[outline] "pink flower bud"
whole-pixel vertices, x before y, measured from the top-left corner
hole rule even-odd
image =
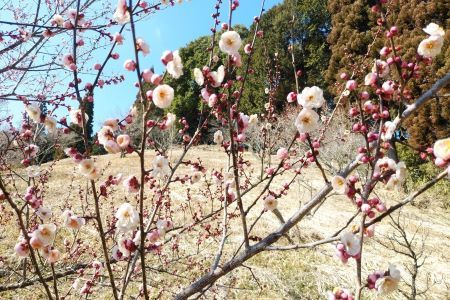
[[[369,204],[365,203],[361,205],[361,210],[362,212],[367,214],[368,213],[371,211],[371,206]]]
[[[100,70],[102,66],[100,63],[96,63],[95,65],[94,63],[94,70]]]
[[[129,59],[124,62],[124,68],[128,71],[135,71],[136,67],[136,65],[134,61],[130,59]]]
[[[287,102],[292,103],[296,101],[297,99],[297,94],[294,92],[290,92],[287,96]]]
[[[354,80],[349,80],[348,82],[347,80],[346,87],[349,91],[354,91],[357,87],[357,82]]]
[[[278,149],[277,153],[277,157],[282,160],[290,158],[289,157],[289,153],[287,149],[285,148],[282,148]]]

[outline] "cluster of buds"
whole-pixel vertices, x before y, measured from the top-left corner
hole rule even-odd
[[[338,288],[334,288],[333,291],[328,291],[328,300],[353,300],[354,298],[350,292],[349,290]]]
[[[363,200],[360,198],[356,199],[356,205],[362,209],[360,210],[370,218],[374,218],[376,214],[376,211],[380,213],[386,211],[386,207],[384,203],[378,198],[374,197],[376,198],[368,199],[366,203],[363,203]]]

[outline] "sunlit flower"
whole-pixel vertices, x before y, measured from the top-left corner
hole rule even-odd
[[[116,141],[120,148],[122,149],[126,149],[129,145],[131,141],[131,140],[130,136],[126,134],[122,134],[122,135],[117,136]]]
[[[240,36],[237,32],[233,31],[227,31],[222,34],[219,43],[220,50],[230,55],[236,54],[239,50],[242,44],[242,42]]]
[[[31,234],[40,241],[44,247],[52,244],[55,238],[56,232],[56,225],[52,223],[48,223],[50,224],[43,224],[39,225],[37,229]]]
[[[145,56],[149,54],[150,52],[150,48],[148,44],[141,38],[140,38],[136,40],[136,47],[138,51],[142,51],[143,55]]]
[[[444,29],[437,24],[435,23],[429,23],[426,28],[423,29],[426,33],[432,36],[442,36],[442,38],[445,34],[445,33]]]
[[[29,104],[25,106],[25,110],[30,118],[31,119],[35,122],[38,123],[40,123],[41,110],[39,106],[36,104]]]
[[[377,79],[377,74],[372,72],[369,73],[365,76],[364,83],[367,87],[368,86],[375,84]]]
[[[118,2],[116,10],[113,16],[113,19],[120,24],[124,24],[130,21],[130,16],[127,7],[126,0],[118,0]]]
[[[101,174],[100,173],[99,169],[96,167],[94,167],[92,171],[89,174],[85,175],[89,180],[95,180],[99,178]]]
[[[93,160],[89,159],[83,159],[79,164],[79,169],[80,173],[86,176],[93,171],[95,167],[94,162]]]
[[[304,107],[297,117],[295,121],[295,125],[300,133],[307,133],[314,131],[318,126],[319,116],[314,110],[305,108]]]
[[[450,137],[448,138],[442,139],[435,142],[433,149],[434,156],[443,160],[443,161],[447,161],[450,160]]]
[[[153,98],[153,103],[158,107],[162,109],[166,108],[170,106],[174,97],[174,89],[168,85],[166,84],[162,84],[164,85],[160,85],[154,89],[152,96]]]
[[[344,177],[337,175],[332,178],[331,184],[335,192],[339,194],[344,194],[347,192],[348,188],[348,186]]]
[[[86,222],[84,218],[76,216],[73,212],[69,210],[65,210],[61,216],[65,225],[66,226],[72,229],[77,230],[81,228]]]
[[[123,203],[118,209],[115,215],[115,216],[118,220],[117,219],[116,225],[117,229],[123,232],[127,232],[133,230],[138,226],[139,222],[139,215],[138,213],[130,203]]]
[[[125,60],[124,64],[124,68],[128,71],[134,72],[136,69],[136,64],[132,59],[128,59],[126,60]]]
[[[159,176],[163,177],[170,174],[170,169],[167,158],[163,156],[159,155],[155,157],[152,164],[153,164],[153,168],[152,175],[155,177],[159,175]]]
[[[278,205],[278,201],[273,195],[269,194],[264,199],[264,209],[267,211],[272,211],[276,209]]]
[[[204,83],[204,77],[202,72],[199,68],[195,68],[194,71],[194,79],[196,83],[200,86],[202,86]]]
[[[390,121],[386,121],[383,125],[383,130],[381,134],[381,138],[383,141],[387,141],[391,140],[394,133],[396,129],[396,125],[394,122]]]
[[[47,260],[47,262],[52,264],[57,262],[60,258],[60,251],[51,247],[48,246],[48,247],[43,248],[41,252],[43,257]]]
[[[354,256],[358,254],[360,251],[360,241],[358,237],[352,233],[349,232],[345,233],[341,236],[341,241],[345,248],[345,250],[350,256]]]
[[[181,58],[179,55],[179,51],[177,50],[173,52],[173,59],[169,62],[168,62],[166,67],[167,71],[173,78],[177,79],[181,76],[183,75],[183,66]]]
[[[433,58],[438,55],[439,55],[443,46],[444,42],[444,40],[442,36],[436,35],[432,35],[421,42],[418,47],[417,53],[422,56],[426,58]]]
[[[289,158],[289,153],[288,149],[287,149],[283,147],[277,150],[277,156],[280,160],[284,160]]]
[[[400,275],[400,271],[397,269],[395,265],[390,265],[389,268],[388,274],[383,277],[379,278],[376,282],[375,287],[380,294],[388,294],[394,292],[398,287],[399,282],[401,277]]]
[[[221,130],[217,130],[214,134],[214,143],[218,144],[222,144],[222,143],[224,139],[223,134]]]
[[[319,108],[322,106],[325,101],[323,94],[323,90],[316,86],[312,86],[314,87],[305,87],[301,93],[297,95],[297,102],[305,108]]]

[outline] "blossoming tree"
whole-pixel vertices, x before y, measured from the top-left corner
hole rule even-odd
[[[438,55],[444,42],[445,30],[432,22],[423,30],[427,35],[417,47],[417,59],[405,63],[395,37],[398,31],[394,24],[385,24],[386,1],[377,1],[372,12],[380,17],[380,31],[386,31],[386,43],[375,61],[364,79],[342,73],[341,98],[353,95],[355,100],[347,116],[353,124],[349,129],[361,143],[344,169],[332,169],[320,156],[323,147],[334,147],[323,142],[340,107],[328,109],[321,87],[298,87],[286,96],[288,104],[298,108],[298,116],[291,123],[296,128],[289,143],[272,153],[270,147],[260,147],[268,156],[276,155],[276,164],[256,164],[245,158],[246,132],[260,121],[265,124],[259,132],[262,137],[271,136],[271,123],[277,119],[272,95],[277,87],[277,79],[271,80],[264,114],[248,116],[240,110],[240,99],[245,92],[247,78],[252,75],[252,52],[265,34],[257,25],[264,11],[263,0],[251,42],[245,45],[233,27],[232,16],[239,7],[239,1],[215,1],[209,61],[193,70],[185,70],[178,51],[166,51],[160,56],[165,74],[156,74],[145,63],[144,56],[151,55],[146,39],[135,36],[140,17],[170,9],[174,1],[163,1],[151,4],[144,1],[120,0],[114,9],[92,1],[75,0],[68,3],[47,1],[45,17],[40,2],[30,22],[11,22],[14,29],[0,38],[6,46],[0,50],[6,64],[0,71],[6,84],[0,89],[2,100],[23,101],[25,112],[21,127],[14,127],[12,116],[0,121],[7,129],[0,150],[0,197],[2,209],[2,225],[16,224],[14,235],[6,243],[15,256],[11,258],[1,257],[9,278],[0,288],[2,292],[40,285],[49,300],[97,294],[120,299],[136,296],[143,298],[158,297],[185,299],[192,297],[206,297],[215,290],[215,283],[263,251],[294,251],[326,244],[334,244],[338,264],[355,260],[354,285],[329,291],[329,299],[361,299],[365,293],[389,293],[395,291],[401,278],[400,270],[394,265],[388,263],[385,270],[363,274],[365,241],[375,235],[375,225],[449,175],[450,138],[438,140],[426,155],[441,171],[438,176],[396,204],[389,206],[375,193],[376,189],[398,189],[406,179],[408,166],[389,157],[390,142],[400,124],[450,82],[450,74],[435,82],[432,88],[416,99],[408,99],[405,87],[409,79],[420,77],[432,59]],[[137,77],[138,102],[124,119],[106,119],[93,142],[88,133],[88,104],[94,102],[96,91],[113,82],[121,82],[123,78],[104,74],[106,64],[121,63],[128,75]],[[69,133],[75,134],[83,143],[83,148],[69,147],[63,151],[77,170],[71,179],[85,182],[78,189],[79,199],[73,197],[50,208],[53,199],[47,190],[53,178],[52,171],[57,162],[41,165],[38,157],[43,150],[36,145],[36,138],[42,132],[55,137],[54,147],[58,147],[58,138]],[[290,236],[292,228],[303,221],[311,211],[336,194],[346,196],[353,207],[354,215],[328,237],[304,244],[296,243]],[[194,81],[201,89],[201,113],[197,124],[188,124],[182,116],[166,113],[163,118],[153,119],[153,110],[170,108],[176,89],[164,82],[167,77],[179,78],[184,73],[191,73]],[[290,215],[282,214],[283,197],[290,193],[292,185],[306,169],[318,169],[322,187]],[[186,161],[186,155],[195,149],[212,120],[221,125],[213,136],[217,151],[221,150],[226,158],[219,168],[204,164],[201,159]],[[108,165],[101,165],[92,153],[93,143],[100,145],[109,153],[137,157],[138,171],[132,174],[111,172]],[[164,131],[176,126],[181,139],[181,155],[173,157],[155,145],[150,134],[156,131]],[[261,236],[253,236],[263,214],[280,220],[280,227]],[[186,188],[184,205],[172,200],[174,187],[202,185],[200,189]],[[133,44],[134,56],[122,59],[116,51],[124,42]],[[103,60],[87,65],[99,44],[109,51]],[[126,130],[139,119],[140,135],[136,143]],[[40,86],[21,94],[19,87],[22,82],[39,82]],[[228,17],[219,30],[221,7],[227,7]],[[21,166],[14,165],[8,158],[10,153],[19,153]],[[125,41],[121,33],[128,27],[133,39]],[[57,79],[57,72],[64,72],[69,84]],[[54,115],[62,111],[70,117],[57,119]],[[52,40],[68,46],[55,49]],[[198,128],[192,136],[186,133],[191,126]],[[278,177],[286,181],[278,188],[275,183]],[[230,239],[231,230],[237,230],[238,238]],[[95,75],[85,83],[87,70]],[[292,57],[295,75],[300,75]],[[119,28],[118,33],[111,33],[109,28]],[[46,48],[53,49],[49,58]],[[358,226],[349,226],[356,219]]]

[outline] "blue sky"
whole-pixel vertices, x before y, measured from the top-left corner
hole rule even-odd
[[[211,34],[210,29],[213,24],[211,15],[214,11],[215,0],[184,0],[183,4],[168,8],[150,16],[138,23],[137,28],[137,36],[142,38],[150,45],[151,53],[145,57],[140,56],[141,69],[148,68],[154,66],[157,72],[161,72],[163,68],[159,60],[162,52],[169,49],[175,50],[185,45],[197,37]],[[131,33],[128,26],[124,36],[125,41],[122,46],[118,46],[117,51],[120,55],[120,59],[109,62],[104,72],[109,75],[113,74],[117,75],[121,74],[125,75],[125,82],[117,85],[111,85],[101,89],[96,89],[94,115],[94,130],[98,130],[100,125],[105,119],[124,116],[135,99],[138,90],[133,86],[137,79],[135,73],[124,71],[123,62],[128,58],[135,58],[131,42]],[[259,14],[261,0],[241,0],[239,8],[233,13],[233,24],[243,24],[248,26],[253,22],[253,17]],[[227,0],[223,0],[220,20],[225,23],[228,19]],[[9,108],[17,117],[24,106],[19,102],[9,104]],[[266,0],[265,6],[266,10],[283,0]],[[118,27],[110,29],[111,33],[118,31]],[[99,53],[99,62],[105,57]],[[185,70],[186,73],[192,70]]]

